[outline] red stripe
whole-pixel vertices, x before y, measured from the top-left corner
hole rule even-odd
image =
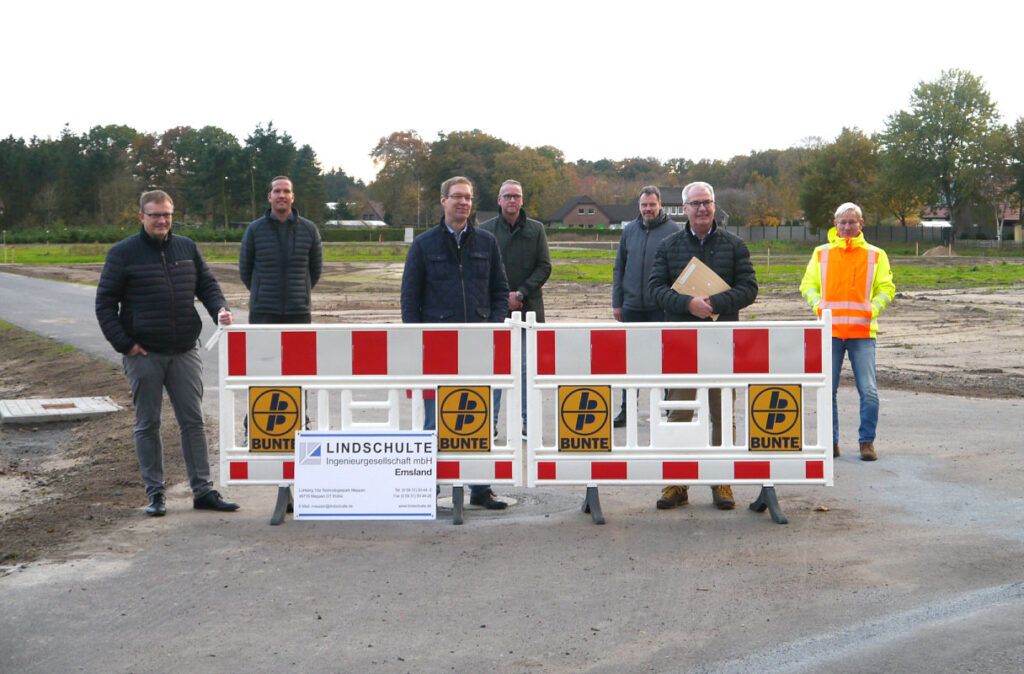
[[[619,462],[613,462],[601,461],[601,462],[591,462],[591,479],[627,479],[628,472],[627,469],[627,462],[623,461]]]
[[[352,375],[387,375],[387,331],[353,331],[352,336]]]
[[[556,462],[537,462],[537,480],[553,480],[557,479]]]
[[[815,328],[807,328],[804,332],[805,366],[805,373],[816,373],[820,374],[822,371],[822,330]]]
[[[512,461],[496,461],[494,467],[494,479],[512,479],[513,475],[512,465]]]
[[[667,461],[662,464],[663,472],[663,479],[681,480],[698,479],[699,473],[698,462],[694,461],[681,461],[677,462]]]
[[[229,332],[227,336],[228,338],[228,376],[246,376],[246,332]]]
[[[301,332],[281,332],[281,339],[282,356],[281,361],[281,375],[317,375],[317,333],[312,331],[303,331]]]
[[[458,330],[435,331],[431,330],[422,332],[423,354],[423,365],[422,370],[424,375],[458,375]]]
[[[824,479],[824,461],[808,461],[805,466],[806,472],[805,474],[807,479]]]
[[[248,462],[229,462],[229,474],[231,480],[248,480]],[[244,333],[230,333],[233,334],[242,334],[244,337]]]
[[[294,461],[284,461],[282,467],[283,479],[294,479],[294,468],[295,464]]]
[[[734,329],[733,334],[733,373],[769,373],[769,329]]]
[[[761,479],[768,480],[771,478],[770,471],[770,461],[738,461],[734,463],[734,475],[735,479]]]
[[[626,374],[626,330],[592,330],[590,334],[591,346],[591,374]]]
[[[460,473],[460,461],[437,461],[437,473],[438,479],[459,479]]]
[[[662,374],[684,374],[697,373],[697,331],[693,329],[682,330],[666,329],[662,331]]]
[[[493,334],[494,359],[493,366],[493,373],[497,375],[502,374],[511,374],[511,332],[507,330],[495,330]]]
[[[540,375],[554,375],[556,371],[555,344],[555,333],[551,330],[537,330],[537,337],[538,354],[537,361],[537,373]]]

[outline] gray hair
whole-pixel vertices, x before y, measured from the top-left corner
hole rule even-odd
[[[834,219],[838,219],[843,214],[847,212],[852,211],[856,213],[859,220],[863,220],[863,216],[862,209],[856,204],[852,202],[847,202],[840,205],[834,213]]]
[[[688,196],[690,191],[695,188],[701,187],[707,190],[710,194],[713,201],[715,198],[714,189],[708,182],[697,181],[699,182],[691,182],[683,188],[682,194],[684,203],[688,202]]]
[[[499,197],[501,196],[501,192],[503,188],[507,185],[514,185],[518,186],[522,191],[522,185],[519,181],[512,179],[508,179],[501,184],[499,188]]]

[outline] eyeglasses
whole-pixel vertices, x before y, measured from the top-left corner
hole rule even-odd
[[[169,212],[153,213],[143,212],[144,215],[148,217],[156,220],[165,219],[172,219],[173,213]]]
[[[695,209],[699,209],[701,207],[708,208],[715,203],[714,200],[699,200],[691,201],[687,202],[687,205]]]
[[[449,194],[445,198],[456,200],[471,202],[473,197],[467,194]]]
[[[524,195],[519,194],[505,194],[498,197],[507,200],[522,200]]]

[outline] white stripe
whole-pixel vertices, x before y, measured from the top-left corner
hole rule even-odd
[[[806,479],[806,461],[797,459],[794,456],[794,460],[774,460],[770,461],[770,479],[774,481],[789,480],[802,480]]]
[[[591,478],[590,460],[580,460],[578,461],[557,461],[556,466],[556,476],[559,481],[565,480],[569,481],[573,480],[578,481],[589,481]]]
[[[591,350],[590,345],[590,331],[585,329],[561,329],[555,331],[556,375],[590,375]]]
[[[458,334],[459,364],[459,375],[483,375],[488,376],[493,374],[494,352],[494,332],[487,330],[460,330]]]
[[[715,481],[730,482],[734,479],[734,461],[730,460],[699,460],[698,479],[706,481]]]
[[[269,331],[259,330],[246,333],[246,375],[251,377],[266,376],[281,376],[282,358],[281,335],[280,331]]]
[[[423,374],[423,330],[387,330],[387,364],[389,376],[414,376]]]
[[[460,469],[460,481],[468,483],[489,483],[494,480],[495,471],[494,467],[495,463],[493,459],[479,460],[470,460],[464,459],[459,461]]]
[[[633,461],[627,461],[627,475],[629,480],[659,480],[663,479],[663,461],[660,459],[657,460]]]
[[[284,460],[278,461],[248,461],[248,480],[283,480],[283,466]]]
[[[346,376],[352,374],[352,357],[351,330],[317,330],[316,335],[317,363],[317,374],[325,376]]]
[[[734,365],[733,360],[733,329],[698,329],[697,349],[698,353],[698,373],[703,375],[708,374],[733,374]]]
[[[804,330],[800,328],[778,328],[769,330],[769,373],[774,374],[804,374]]]
[[[662,330],[654,328],[642,328],[631,325],[626,334],[626,372],[631,375],[657,375],[662,374]]]

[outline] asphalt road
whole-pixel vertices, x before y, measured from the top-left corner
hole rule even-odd
[[[468,510],[465,525],[457,528],[443,515],[435,522],[291,522],[269,527],[274,488],[236,488],[229,494],[243,509],[229,515],[194,512],[183,484],[169,492],[169,515],[159,520],[140,515],[127,526],[94,541],[72,562],[31,564],[0,577],[0,672],[143,671],[229,672],[280,669],[335,672],[545,671],[640,672],[1024,672],[1024,482],[1021,477],[1024,403],[883,391],[878,463],[860,463],[847,440],[835,468],[835,488],[778,488],[787,526],[742,507],[756,497],[756,488],[737,488],[740,507],[727,513],[712,509],[707,488],[693,488],[690,506],[672,511],[655,511],[656,489],[643,486],[601,489],[606,526],[595,526],[579,509],[582,489],[506,490],[520,502],[502,514]],[[13,291],[45,314],[39,331],[74,345],[94,326],[90,289],[38,281]],[[9,276],[0,274],[0,317],[22,326],[10,308]],[[72,301],[85,305],[85,318],[65,322],[62,308]],[[841,412],[856,410],[855,391],[841,390]],[[853,438],[853,423],[845,423],[843,438]]]

